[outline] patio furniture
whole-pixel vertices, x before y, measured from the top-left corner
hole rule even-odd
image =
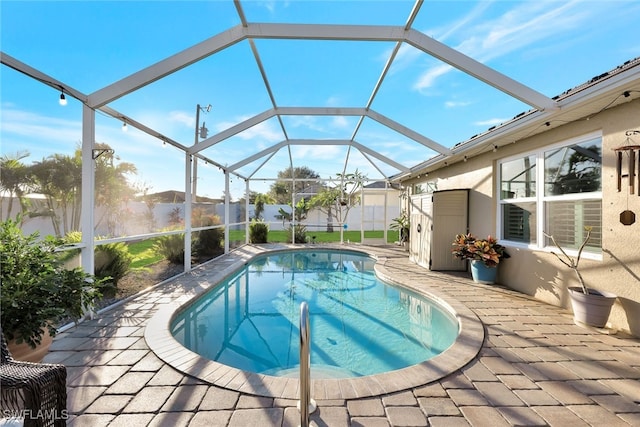
[[[0,330],[1,348],[0,371],[0,417],[13,419],[18,418],[24,418],[24,427],[57,427],[66,426],[67,413],[66,406],[66,366],[58,364],[35,363],[18,361],[12,357],[1,329]]]

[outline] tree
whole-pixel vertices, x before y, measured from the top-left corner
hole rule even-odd
[[[30,214],[36,216],[47,216],[51,219],[55,235],[60,237],[73,230],[79,230],[81,200],[80,196],[81,186],[81,156],[77,155],[72,157],[60,154],[54,154],[35,163],[29,168],[36,181],[36,192],[44,195],[46,203],[44,208]]]
[[[256,193],[254,200],[255,207],[254,212],[254,219],[259,220],[262,218],[262,214],[264,211],[264,204],[271,204],[276,202],[270,195],[261,193]]]
[[[31,154],[27,151],[20,151],[13,155],[3,155],[0,159],[0,168],[2,172],[0,175],[0,206],[4,206],[3,199],[8,197],[8,203],[6,215],[3,212],[0,218],[4,220],[11,218],[14,198],[17,198],[20,204],[22,212],[26,212],[28,208],[28,200],[24,197],[30,190],[33,186],[32,180],[30,177],[28,167],[20,161]],[[24,221],[25,215],[20,215],[21,223]]]
[[[309,200],[309,207],[318,209],[327,214],[327,231],[333,232],[333,217],[335,216],[339,224],[345,224],[350,209],[360,203],[360,191],[367,177],[356,169],[354,173],[343,174],[337,173],[331,187],[323,189],[315,196]]]
[[[297,202],[293,211],[293,218],[291,213],[285,211],[284,209],[280,208],[278,217],[283,219],[283,225],[285,220],[291,222],[294,217],[296,224],[306,220],[308,212],[311,208],[304,198]]]
[[[595,145],[587,147],[577,145],[569,148],[573,151],[568,158],[564,157],[554,166],[549,168],[548,174],[553,177],[550,183],[546,185],[550,187],[550,195],[556,195],[569,194],[574,193],[599,191],[601,188],[601,171],[602,165],[601,150],[599,146]]]
[[[43,194],[46,198],[46,207],[30,214],[51,217],[55,235],[61,237],[69,232],[80,228],[82,173],[82,153],[79,147],[72,156],[60,154],[54,154],[28,167],[28,173],[33,177],[34,191]],[[103,221],[107,221],[109,230],[113,234],[117,224],[122,221],[122,203],[133,197],[138,190],[128,182],[127,175],[137,173],[134,164],[123,162],[113,166],[113,156],[106,154],[95,158],[95,207],[106,207],[105,212],[102,217],[96,220],[96,227]],[[96,144],[96,149],[111,150],[107,144]]]
[[[278,172],[278,179],[270,188],[269,194],[277,204],[291,204],[292,200],[292,191],[296,194],[303,193],[310,187],[314,188],[320,185],[319,181],[320,175],[307,167],[303,166],[294,168],[290,167],[282,171]]]
[[[96,207],[105,207],[103,217],[96,219],[96,227],[105,221],[110,234],[115,236],[117,224],[124,223],[126,212],[122,207],[123,204],[134,198],[136,194],[146,193],[149,188],[142,188],[142,186],[129,183],[128,176],[137,174],[137,169],[134,164],[127,162],[121,162],[114,164],[113,159],[121,160],[112,154],[100,156],[95,159],[95,203]],[[96,143],[95,148],[103,150],[110,150],[110,145],[102,143]],[[76,155],[81,156],[81,151],[77,150]]]

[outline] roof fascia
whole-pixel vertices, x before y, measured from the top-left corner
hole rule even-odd
[[[535,126],[552,120],[556,116],[569,113],[577,109],[589,104],[595,100],[604,96],[612,96],[617,93],[621,94],[630,84],[636,84],[640,79],[640,65],[598,81],[597,83],[574,92],[558,100],[558,104],[561,108],[555,111],[532,111],[516,119],[499,126],[492,130],[452,149],[455,154],[472,149],[482,144],[491,144],[498,139],[515,132],[527,126]],[[598,111],[593,111],[592,114]]]
[[[580,104],[589,103],[595,97],[602,96],[603,92],[615,93],[617,90],[621,93],[630,85],[637,84],[640,79],[640,61],[635,65],[628,69],[599,80],[594,84],[568,93],[566,97],[560,97],[558,104],[564,109],[575,108]]]
[[[640,79],[640,65],[638,65],[600,80],[593,84],[561,97],[557,102],[561,109],[554,111],[544,111],[532,110],[514,119],[472,139],[462,143],[452,149],[452,155],[461,155],[467,152],[475,151],[480,146],[489,146],[494,145],[500,140],[506,139],[528,128],[533,128],[552,120],[554,116],[570,113],[604,96],[612,96],[618,92],[622,94],[628,87],[636,84]],[[437,167],[444,162],[449,160],[450,156],[439,155],[411,168],[411,174],[419,174],[429,167]],[[412,177],[405,174],[399,174],[390,178],[394,181],[399,181]],[[592,111],[589,116],[599,111]],[[532,132],[526,136],[533,136]]]

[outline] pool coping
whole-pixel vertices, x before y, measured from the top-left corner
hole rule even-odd
[[[337,379],[311,379],[311,397],[315,399],[348,399],[378,396],[421,386],[434,382],[460,369],[476,357],[482,347],[485,335],[483,324],[474,312],[460,302],[431,288],[426,289],[388,270],[385,265],[387,257],[373,246],[324,244],[314,245],[267,244],[263,245],[246,245],[206,264],[206,269],[210,273],[204,274],[204,268],[195,269],[181,278],[184,293],[162,308],[150,319],[145,329],[144,336],[148,346],[161,360],[181,372],[216,386],[258,396],[288,399],[299,399],[299,378],[277,377],[243,371],[202,357],[186,348],[173,337],[170,331],[172,321],[182,308],[188,305],[203,293],[240,269],[252,258],[261,254],[294,249],[326,249],[361,252],[372,256],[376,261],[374,269],[380,278],[432,299],[453,315],[460,322],[460,333],[453,345],[442,353],[424,362],[404,368],[383,373],[361,377]],[[212,270],[211,266],[217,263],[220,268]]]

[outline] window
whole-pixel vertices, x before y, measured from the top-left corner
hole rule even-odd
[[[501,239],[534,248],[541,248],[550,244],[549,239],[544,236],[543,231],[554,236],[556,240],[563,248],[578,249],[586,235],[585,227],[592,227],[592,236],[586,251],[601,254],[602,202],[602,135],[592,135],[580,138],[517,157],[503,160],[499,165],[500,198],[499,202],[500,234]]]

